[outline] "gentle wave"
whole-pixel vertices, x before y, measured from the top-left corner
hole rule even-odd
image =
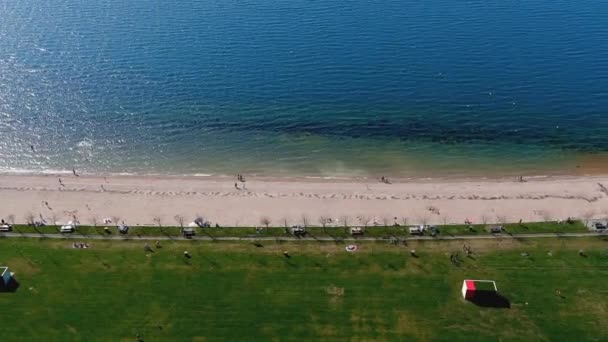
[[[0,4],[0,170],[78,170],[92,174],[228,175],[237,173],[326,177],[372,177],[378,175],[409,177],[456,175],[574,173],[580,157],[589,158],[608,152],[608,92],[604,89],[608,81],[608,29],[604,16],[608,3],[596,0],[579,3],[562,1],[496,2],[432,0],[423,2],[381,1],[248,1],[219,3],[190,0],[150,4],[144,1],[67,2],[64,6],[30,0]]]

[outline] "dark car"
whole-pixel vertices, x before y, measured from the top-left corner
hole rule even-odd
[[[599,222],[595,223],[595,229],[605,229],[607,228],[606,224],[600,223],[602,222]]]

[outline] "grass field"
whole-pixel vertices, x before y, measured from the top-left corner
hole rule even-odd
[[[470,259],[462,253],[462,241],[415,241],[406,246],[369,242],[360,244],[357,253],[346,253],[342,244],[309,242],[269,243],[259,247],[247,242],[234,243],[191,241],[166,241],[160,249],[145,253],[142,242],[124,241],[89,241],[90,249],[72,249],[71,241],[27,239],[0,239],[0,265],[9,265],[21,286],[13,293],[0,293],[0,318],[3,341],[133,341],[138,332],[145,341],[262,340],[427,340],[460,341],[483,340],[523,341],[550,340],[608,340],[608,330],[603,323],[608,311],[608,241],[598,238],[505,239],[469,241],[473,254]],[[463,279],[491,279],[496,281],[500,293],[510,301],[509,309],[480,307],[461,298],[460,289]],[[450,263],[450,254],[459,252],[458,265]],[[187,249],[192,257],[188,259],[182,255]],[[409,255],[415,248],[417,257]]]

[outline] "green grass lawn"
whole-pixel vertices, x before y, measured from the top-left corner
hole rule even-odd
[[[0,293],[0,318],[3,341],[133,341],[137,332],[147,341],[237,340],[242,341],[279,340],[432,340],[455,341],[488,340],[608,340],[608,331],[603,324],[608,310],[608,242],[600,238],[505,239],[469,241],[474,254],[470,259],[462,253],[462,241],[415,241],[407,246],[368,242],[360,244],[357,253],[346,253],[342,244],[309,242],[269,243],[264,244],[187,241],[167,241],[152,253],[145,253],[141,241],[90,241],[90,249],[72,249],[70,240],[0,239],[0,265],[9,265],[21,286],[13,293]],[[484,308],[463,300],[460,291],[463,279],[491,279],[496,281],[500,293],[510,301],[510,309]],[[450,254],[459,252],[457,265],[450,262]],[[183,250],[188,250],[192,259],[183,257]],[[417,258],[410,255],[410,249],[416,249]],[[577,253],[584,248],[584,257]]]

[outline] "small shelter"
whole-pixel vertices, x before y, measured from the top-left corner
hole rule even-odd
[[[4,266],[0,266],[0,273],[2,284],[0,284],[4,287],[8,286],[9,285],[12,278],[12,274],[9,269],[9,268]]]
[[[464,299],[469,300],[473,299],[477,295],[481,293],[497,293],[497,289],[495,281],[489,280],[464,280],[463,283],[461,292]]]

